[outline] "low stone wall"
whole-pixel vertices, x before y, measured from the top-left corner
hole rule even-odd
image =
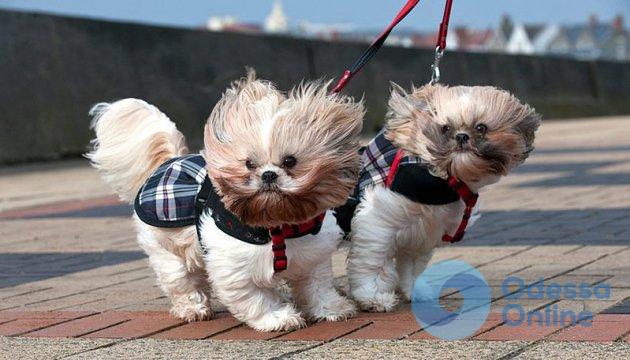
[[[71,18],[0,10],[0,160],[3,164],[77,156],[86,151],[91,134],[87,112],[94,103],[129,97],[142,98],[156,105],[171,117],[187,137],[192,149],[200,148],[203,123],[229,82],[243,75],[245,66],[254,66],[260,77],[272,80],[282,89],[289,89],[304,79],[337,77],[366,48],[365,44],[331,43],[274,36],[255,36],[169,28]],[[574,61],[568,59],[448,52],[443,61],[443,81],[448,84],[493,85],[507,89],[534,105],[548,118],[630,113],[630,64]],[[404,85],[426,83],[429,79],[429,67],[433,57],[432,51],[387,47],[349,84],[347,92],[355,96],[364,96],[368,111],[365,128],[367,134],[380,127],[391,81]]]

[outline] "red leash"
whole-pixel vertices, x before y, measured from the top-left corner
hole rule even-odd
[[[436,43],[436,47],[442,51],[446,49],[446,41],[451,12],[452,8],[452,4],[453,0],[446,0],[446,2],[442,21],[440,25],[437,42]]]
[[[332,91],[332,93],[338,93],[344,88],[354,75],[358,73],[366,63],[370,61],[382,46],[394,27],[410,13],[413,8],[419,3],[419,0],[408,0],[407,2],[388,26],[371,45],[358,59],[350,68],[345,70],[343,74]]]
[[[342,76],[332,91],[332,93],[338,93],[344,88],[353,76],[357,74],[366,63],[378,52],[393,29],[401,20],[405,18],[414,7],[418,4],[420,0],[408,0],[404,7],[400,11],[389,25],[371,45],[359,58],[350,69],[345,70]],[[269,229],[272,241],[273,262],[274,272],[280,272],[286,269],[288,265],[288,261],[286,255],[286,248],[285,239],[295,232],[296,225],[290,225],[286,224],[281,227]],[[299,229],[311,227],[315,222],[322,222],[325,214],[322,214],[306,223],[297,225]]]

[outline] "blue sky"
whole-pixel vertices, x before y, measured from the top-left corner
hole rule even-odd
[[[210,15],[233,15],[245,22],[261,23],[270,9],[273,0],[67,0],[0,0],[0,8],[57,13],[84,17],[97,18],[185,27],[195,27],[203,25]],[[479,28],[484,27],[495,26],[501,14],[508,13],[517,21],[532,23],[555,22],[567,24],[586,21],[590,13],[595,13],[600,19],[607,20],[619,12],[626,18],[626,28],[630,23],[630,0],[455,0],[451,23],[457,25],[466,25]],[[382,28],[406,0],[282,0],[285,10],[293,26],[304,20],[317,23],[350,23],[359,28]],[[420,4],[402,26],[423,30],[431,30],[436,28],[442,12],[443,0],[421,0]]]

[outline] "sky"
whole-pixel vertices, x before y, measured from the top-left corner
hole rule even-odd
[[[262,23],[271,8],[273,0],[86,0],[0,0],[0,8],[61,14],[74,16],[182,27],[198,27],[203,25],[210,16],[233,15],[243,22]],[[596,14],[601,21],[610,20],[617,14],[624,15],[626,27],[630,27],[630,0],[454,0],[451,25],[462,25],[478,28],[495,27],[503,13],[508,13],[516,22],[535,23],[553,23],[568,24],[585,22],[591,14]],[[386,25],[406,0],[281,0],[291,26],[296,26],[302,21],[327,24],[350,24],[359,29],[381,28]],[[423,0],[401,26],[420,30],[436,30],[439,23],[444,5],[444,0]]]

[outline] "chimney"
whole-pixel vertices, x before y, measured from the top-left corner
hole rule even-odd
[[[613,26],[616,32],[619,33],[623,32],[624,31],[623,16],[619,14],[614,18],[613,22]]]
[[[596,14],[591,14],[589,17],[589,25],[592,27],[594,27],[598,25],[598,19]]]

